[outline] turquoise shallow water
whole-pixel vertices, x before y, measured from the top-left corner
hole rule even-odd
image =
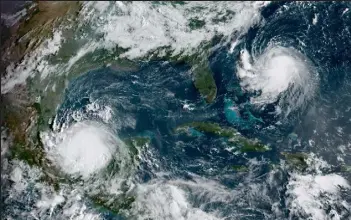
[[[312,152],[324,159],[332,168],[320,171],[325,175],[335,173],[350,181],[350,173],[341,170],[339,165],[349,163],[351,154],[350,148],[351,138],[351,22],[350,13],[343,14],[343,10],[351,5],[345,2],[301,5],[281,2],[268,5],[262,12],[265,23],[252,27],[232,53],[228,53],[230,45],[220,45],[208,58],[218,89],[218,96],[212,104],[206,104],[194,86],[190,72],[192,68],[185,64],[172,64],[164,60],[152,62],[141,63],[138,71],[119,71],[108,67],[89,71],[70,82],[58,111],[56,119],[58,126],[74,124],[78,119],[74,112],[82,112],[78,120],[91,120],[104,124],[122,139],[138,136],[146,137],[151,140],[149,151],[153,153],[144,157],[157,162],[158,168],[151,169],[147,161],[142,161],[136,175],[140,184],[150,184],[154,179],[186,181],[201,185],[197,177],[204,177],[206,181],[215,180],[226,188],[228,194],[211,194],[205,190],[190,187],[188,183],[185,188],[187,201],[195,207],[209,213],[215,213],[223,219],[306,219],[310,216],[303,211],[295,213],[289,205],[291,198],[287,196],[289,182],[294,170],[281,163],[283,159],[282,152]],[[281,46],[294,48],[310,59],[318,74],[319,83],[316,89],[316,95],[301,107],[294,110],[286,117],[276,114],[275,110],[283,95],[275,102],[267,104],[264,108],[258,108],[250,103],[250,98],[260,95],[260,91],[251,92],[243,89],[236,74],[240,53],[244,47],[259,57],[272,42]],[[257,138],[261,142],[270,146],[270,150],[263,152],[240,152],[229,149],[238,147],[225,137],[190,127],[184,132],[174,132],[177,127],[195,121],[216,123],[223,127],[233,128],[249,139]],[[338,210],[342,214],[340,219],[350,219],[350,210],[340,202],[321,206],[331,219],[330,209]],[[111,119],[106,121],[98,115],[89,111],[88,106],[94,103],[109,107],[112,113]],[[105,219],[123,218],[107,209],[101,208],[85,197],[89,208],[99,211]],[[29,210],[34,202],[9,200],[6,204]],[[344,190],[340,196],[347,203],[351,203],[350,191]],[[313,26],[311,22],[317,12],[319,21]],[[167,177],[163,179],[158,176],[160,172],[167,173]],[[185,103],[190,103],[194,109],[185,109]],[[303,175],[315,174],[306,170]],[[214,192],[223,193],[218,189],[214,187]],[[9,215],[19,217],[9,210]],[[58,208],[55,213],[61,213]]]
[[[350,53],[350,15],[340,15],[343,4],[319,4],[315,6],[301,8],[292,4],[284,10],[280,3],[273,3],[262,12],[266,20],[265,26],[252,28],[239,46],[230,55],[226,46],[222,47],[213,53],[209,59],[218,89],[218,97],[212,105],[204,105],[187,74],[189,67],[182,65],[176,66],[162,62],[144,64],[138,72],[123,74],[106,69],[89,73],[73,82],[68,90],[66,101],[61,107],[63,113],[72,107],[81,108],[89,96],[89,102],[97,101],[112,107],[118,117],[130,117],[135,119],[136,123],[135,129],[121,126],[119,133],[123,135],[140,134],[146,131],[154,135],[152,148],[155,148],[164,170],[171,172],[173,178],[186,178],[188,172],[209,178],[215,178],[228,187],[234,189],[245,177],[228,177],[236,174],[231,167],[235,165],[248,165],[251,158],[256,158],[259,162],[251,182],[258,181],[270,171],[269,164],[277,164],[281,157],[280,152],[289,151],[296,152],[303,151],[307,152],[311,151],[321,155],[325,155],[329,163],[337,166],[334,144],[347,145],[350,141],[351,127],[350,123],[351,113],[348,106],[351,106],[350,91]],[[235,74],[235,65],[241,47],[249,48],[256,53],[262,53],[273,38],[281,45],[296,48],[311,60],[318,72],[320,79],[317,94],[306,106],[295,111],[286,118],[282,118],[274,113],[276,103],[268,104],[264,110],[256,108],[250,104],[249,98],[258,94],[249,93],[241,88]],[[249,138],[256,138],[271,146],[272,150],[264,153],[256,152],[244,154],[234,154],[226,150],[228,144],[225,138],[203,133],[191,128],[187,134],[174,134],[176,126],[193,121],[206,121],[218,123],[222,126],[233,127]],[[226,203],[210,203],[205,206],[209,211],[218,209],[230,216],[230,207],[251,215],[251,218],[241,219],[265,219],[267,215],[273,215],[269,202],[258,201],[251,201],[256,210],[244,211],[245,207]],[[281,200],[281,210],[285,209],[283,194],[285,190],[283,186],[278,192],[273,188],[264,194],[272,201]],[[196,110],[190,111],[182,108],[184,101],[194,104]],[[314,13],[318,13],[318,21],[316,25],[310,25]],[[336,127],[341,127],[344,133],[341,137],[336,134]],[[274,180],[284,185],[284,178]],[[196,205],[201,206],[201,201],[194,200]],[[289,215],[287,209],[284,215]],[[150,179],[145,177],[146,182]]]

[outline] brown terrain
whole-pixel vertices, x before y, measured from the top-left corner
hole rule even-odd
[[[75,19],[79,13],[81,5],[78,1],[59,1],[55,2],[47,1],[35,1],[35,4],[26,5],[27,11],[27,15],[11,27],[6,29],[2,26],[1,41],[1,65],[0,67],[1,77],[6,76],[6,67],[11,63],[17,63],[24,59],[25,55],[36,48],[46,39],[51,37],[53,30],[66,22],[70,19]],[[33,125],[37,123],[39,110],[34,104],[34,97],[30,97],[28,90],[25,85],[18,85],[11,92],[1,95],[1,124],[2,130],[6,127],[13,138],[15,144],[19,144],[23,146],[31,145],[34,140],[30,140],[28,131]],[[40,141],[35,139],[35,142]]]

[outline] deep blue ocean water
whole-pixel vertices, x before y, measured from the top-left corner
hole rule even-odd
[[[67,114],[72,111],[82,109],[89,103],[96,102],[112,107],[114,114],[121,126],[110,125],[122,137],[144,134],[152,135],[152,146],[158,154],[163,169],[185,178],[188,171],[199,175],[210,176],[209,169],[215,170],[216,177],[234,173],[229,167],[233,165],[245,165],[249,158],[257,158],[275,163],[279,160],[279,152],[288,151],[297,152],[301,151],[316,152],[329,158],[331,163],[335,163],[335,145],[346,144],[351,140],[351,73],[351,19],[349,13],[342,15],[342,9],[351,3],[317,3],[302,7],[298,4],[278,2],[270,5],[262,13],[266,24],[253,26],[232,54],[228,53],[229,45],[222,46],[209,57],[210,66],[218,88],[217,98],[212,104],[206,104],[192,84],[190,68],[186,63],[176,65],[163,61],[140,63],[140,69],[135,72],[122,72],[106,68],[88,72],[71,82],[57,116],[63,122],[67,122]],[[275,124],[280,118],[273,114],[275,103],[268,105],[264,111],[257,110],[250,104],[249,99],[253,95],[241,89],[235,71],[240,49],[245,47],[257,54],[261,53],[273,39],[283,46],[294,47],[310,59],[318,71],[320,82],[316,96],[307,107],[290,115],[281,126],[277,126],[272,130],[264,129]],[[232,126],[249,138],[258,138],[263,142],[272,146],[272,151],[265,153],[249,153],[245,155],[235,155],[225,150],[226,144],[223,138],[200,134],[193,130],[193,136],[176,135],[173,130],[179,125],[194,121],[206,121],[219,123],[223,126]],[[125,118],[133,118],[137,122],[134,128],[122,123]],[[195,110],[191,111],[183,109],[184,100],[195,105]],[[222,178],[222,183],[234,189],[238,183]],[[265,174],[269,169],[265,161],[256,176]],[[345,135],[339,138],[335,127],[341,127]],[[311,21],[315,13],[319,14],[316,25],[312,25]],[[252,214],[259,219],[264,217],[260,211]],[[262,205],[258,209],[265,209],[268,213],[271,207]],[[271,197],[281,196],[272,190]],[[315,145],[309,145],[311,139]],[[198,165],[200,160],[206,162]],[[229,109],[236,106],[235,111]],[[151,178],[146,176],[145,181]]]
[[[254,181],[260,182],[262,177],[269,172],[271,164],[278,164],[281,157],[280,152],[314,152],[324,158],[332,165],[338,166],[337,157],[340,153],[337,146],[350,144],[351,140],[351,17],[350,12],[343,14],[344,8],[351,6],[349,2],[299,4],[284,2],[275,2],[266,7],[262,12],[265,22],[252,27],[232,53],[228,53],[230,45],[223,45],[213,52],[208,59],[218,90],[216,101],[210,104],[206,103],[193,85],[190,66],[186,64],[173,64],[166,61],[158,61],[139,63],[139,70],[132,72],[117,71],[108,67],[90,71],[71,81],[57,114],[59,124],[75,122],[71,112],[82,110],[84,119],[103,121],[86,111],[86,105],[93,103],[111,107],[113,113],[112,120],[106,124],[123,139],[140,135],[148,136],[153,139],[151,146],[161,165],[160,171],[171,172],[174,178],[190,179],[188,172],[209,178],[213,177],[226,186],[233,189],[244,179],[230,168],[234,165],[247,165],[250,159],[255,158],[260,162],[256,168]],[[305,107],[294,112],[285,119],[273,114],[276,103],[268,104],[264,110],[257,109],[250,104],[250,97],[256,95],[243,90],[240,86],[240,81],[236,76],[236,63],[241,49],[245,48],[257,55],[261,54],[272,40],[285,47],[293,47],[310,59],[316,69],[320,81],[315,96]],[[191,129],[191,135],[177,134],[173,131],[177,126],[194,121],[216,122],[221,125],[235,128],[247,138],[257,138],[264,143],[270,145],[273,150],[262,153],[233,154],[225,149],[228,145],[225,139],[217,136],[203,134]],[[228,217],[235,207],[243,213],[250,213],[253,219],[267,219],[266,214],[272,214],[271,205],[268,201],[262,201],[258,199],[254,203],[256,210],[246,210],[233,204],[207,204],[203,210],[210,211],[218,208]],[[289,212],[284,205],[284,188],[288,174],[284,173],[283,177],[277,179],[283,187],[279,189],[269,189],[270,198],[274,201],[281,199],[280,207],[287,217]],[[151,171],[144,170],[139,173],[146,183],[155,176]],[[348,147],[343,156],[345,161],[351,161],[351,152]],[[185,103],[192,103],[196,109],[191,111],[183,108]],[[202,201],[193,199],[194,206],[200,206]],[[316,25],[311,24],[316,13],[318,18]],[[106,218],[117,217],[107,212]],[[345,200],[351,201],[350,194]],[[282,121],[281,125],[277,125],[277,121]],[[350,181],[350,174],[345,174]],[[130,124],[134,120],[135,126]]]

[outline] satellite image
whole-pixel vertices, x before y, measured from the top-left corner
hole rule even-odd
[[[9,220],[222,220],[351,220],[351,1],[223,1],[85,1],[1,1],[1,219]]]

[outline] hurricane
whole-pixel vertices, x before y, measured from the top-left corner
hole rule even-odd
[[[1,203],[1,218],[6,219],[135,220],[251,220],[296,220],[348,220],[351,216],[351,18],[349,2],[281,2],[267,1],[245,2],[156,1],[138,2],[115,1],[61,2],[28,1],[20,3],[1,3],[2,50],[1,61]]]
[[[286,48],[279,46],[268,46],[262,54],[257,57],[252,58],[247,50],[241,50],[241,64],[238,68],[237,75],[242,80],[241,85],[243,87],[247,90],[253,92],[259,92],[258,97],[252,97],[250,102],[261,107],[267,104],[273,103],[278,101],[277,109],[276,110],[279,115],[283,110],[285,115],[287,115],[293,110],[306,104],[313,96],[316,92],[318,83],[318,74],[309,60],[293,48]]]
[[[43,138],[46,146],[46,152],[52,161],[60,167],[64,172],[72,175],[77,174],[82,176],[85,178],[107,166],[107,165],[111,160],[114,154],[116,154],[123,159],[127,154],[122,151],[126,151],[125,146],[122,142],[115,137],[99,124],[87,123],[82,122],[73,125],[65,131],[58,134],[50,134],[53,138],[51,139],[47,136]],[[115,149],[117,145],[119,149]]]

